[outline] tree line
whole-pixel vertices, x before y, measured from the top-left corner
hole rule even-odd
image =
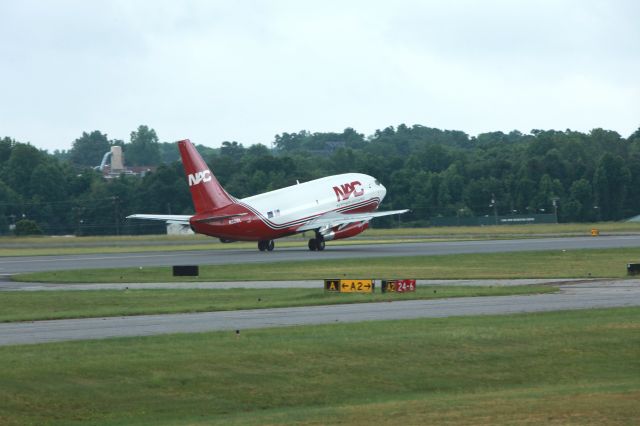
[[[614,131],[595,129],[587,133],[574,131],[532,130],[529,134],[492,132],[472,137],[463,132],[402,124],[379,130],[368,137],[348,127],[342,132],[313,132],[305,131],[277,134],[268,146],[261,144],[246,146],[235,141],[225,141],[219,148],[197,147],[221,183],[233,195],[239,198],[332,174],[360,171],[378,178],[388,189],[383,209],[411,209],[402,219],[402,226],[428,226],[433,217],[526,214],[554,211],[555,202],[560,222],[613,221],[640,214],[640,128],[626,139]],[[155,223],[129,223],[123,218],[132,213],[192,214],[191,200],[175,143],[160,142],[156,132],[147,126],[140,126],[131,133],[129,141],[113,140],[99,130],[84,134],[74,141],[71,150],[49,153],[8,137],[0,138],[0,233],[7,234],[12,225],[25,220],[46,234],[102,235],[107,234],[164,232],[164,225]],[[124,175],[107,181],[94,168],[113,145],[122,146],[127,166],[158,166],[142,178]],[[378,219],[376,226],[397,226],[396,217]]]

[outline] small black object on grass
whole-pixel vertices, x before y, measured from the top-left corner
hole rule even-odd
[[[630,275],[639,275],[640,273],[640,263],[628,263],[627,266],[627,274]]]

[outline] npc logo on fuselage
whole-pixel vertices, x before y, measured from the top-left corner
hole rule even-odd
[[[352,182],[343,184],[339,186],[334,186],[333,189],[336,195],[338,202],[347,200],[352,196],[357,197],[364,195],[364,189],[359,181],[354,181]]]
[[[188,177],[188,182],[189,186],[197,185],[198,184],[202,182],[207,182],[211,181],[212,177],[210,170],[206,170],[198,172],[197,172],[193,174],[189,174]]]

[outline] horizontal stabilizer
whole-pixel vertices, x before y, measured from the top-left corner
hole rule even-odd
[[[189,219],[193,216],[189,215],[164,215],[142,214],[134,214],[126,217],[128,219],[156,220],[160,221],[164,221],[167,223],[176,224],[189,225]]]
[[[196,222],[203,223],[207,223],[235,217],[243,216],[247,214],[248,213],[237,213],[239,214],[234,214],[217,216],[213,216],[197,219]]]

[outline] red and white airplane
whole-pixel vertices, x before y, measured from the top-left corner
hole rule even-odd
[[[217,180],[193,145],[189,140],[181,140],[178,144],[195,209],[195,215],[167,215],[139,214],[129,215],[127,219],[147,219],[187,225],[195,232],[218,238],[223,242],[242,241],[258,241],[259,251],[273,251],[275,239],[306,231],[315,231],[315,238],[309,239],[308,248],[313,251],[324,250],[326,241],[348,238],[363,232],[372,218],[404,213],[409,210],[400,210],[380,212],[375,211],[386,194],[386,189],[378,180],[365,174],[351,173],[336,175],[314,180],[242,199],[237,199],[226,192]]]

